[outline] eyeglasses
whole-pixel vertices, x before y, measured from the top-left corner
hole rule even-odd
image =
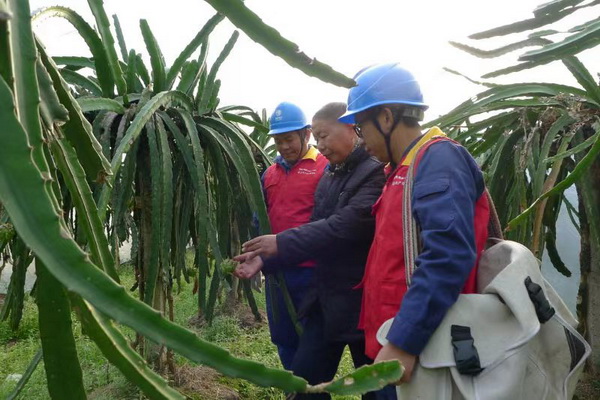
[[[356,135],[361,139],[365,138],[363,136],[362,129],[359,123],[355,123],[353,127],[356,134]]]

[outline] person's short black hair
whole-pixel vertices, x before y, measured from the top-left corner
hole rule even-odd
[[[377,106],[372,109],[372,116],[378,115],[382,108],[386,108],[390,109],[394,117],[394,120],[396,123],[401,122],[406,126],[410,128],[416,128],[420,126],[419,119],[412,117],[403,115],[408,108],[415,108],[401,104],[386,104]]]
[[[346,112],[347,108],[346,104],[342,102],[332,102],[327,104],[315,113],[312,119],[315,120],[334,120],[336,121]]]

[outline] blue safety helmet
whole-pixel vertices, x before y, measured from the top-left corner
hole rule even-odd
[[[276,135],[298,130],[311,126],[307,123],[305,115],[299,107],[292,103],[286,102],[281,102],[276,108],[270,118],[270,128],[269,135]]]
[[[412,73],[395,63],[373,65],[362,70],[355,76],[356,86],[350,89],[348,100],[348,111],[338,120],[343,123],[351,124],[355,123],[355,115],[358,113],[378,105],[387,104],[402,104],[410,106],[403,115],[416,118],[421,120],[424,112],[428,107],[423,101],[423,96],[419,85]]]

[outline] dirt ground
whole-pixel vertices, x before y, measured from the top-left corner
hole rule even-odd
[[[593,374],[591,373],[584,373],[581,378],[579,382],[575,393],[574,400],[596,400],[600,399],[600,373]]]
[[[244,329],[251,330],[256,329],[267,323],[267,316],[265,312],[259,309],[259,314],[261,315],[261,319],[257,320],[255,316],[247,305],[240,303],[228,306],[226,302],[220,309],[218,313],[222,315],[234,316],[239,322],[240,326]],[[188,320],[188,323],[192,328],[199,329],[205,326],[206,322],[203,317],[199,317],[198,315],[195,315]]]
[[[222,375],[210,368],[202,366],[183,366],[177,370],[177,386],[185,393],[193,394],[199,398],[209,400],[236,400],[240,399],[239,394],[234,390],[220,383],[219,379]]]

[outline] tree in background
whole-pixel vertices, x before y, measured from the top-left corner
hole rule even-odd
[[[453,46],[480,58],[498,57],[512,51],[533,46],[538,48],[520,54],[517,64],[483,75],[484,81],[472,81],[489,88],[428,125],[439,125],[469,149],[482,165],[488,187],[496,203],[500,219],[506,228],[506,236],[527,245],[540,259],[545,249],[557,271],[568,277],[572,274],[556,250],[556,221],[564,204],[581,238],[581,280],[578,303],[581,330],[593,349],[590,366],[600,367],[600,319],[597,311],[600,305],[600,89],[597,77],[576,56],[583,51],[600,45],[600,20],[596,18],[562,32],[550,28],[552,24],[574,13],[592,15],[589,9],[598,11],[600,1],[570,0],[555,0],[536,7],[531,18],[471,35],[471,39],[482,40],[518,33],[527,34],[524,39],[489,51],[451,41]],[[547,64],[560,61],[578,83],[579,87],[543,82],[521,82],[503,85],[493,83],[490,79]],[[578,204],[571,204],[563,192],[572,185],[576,185]]]

